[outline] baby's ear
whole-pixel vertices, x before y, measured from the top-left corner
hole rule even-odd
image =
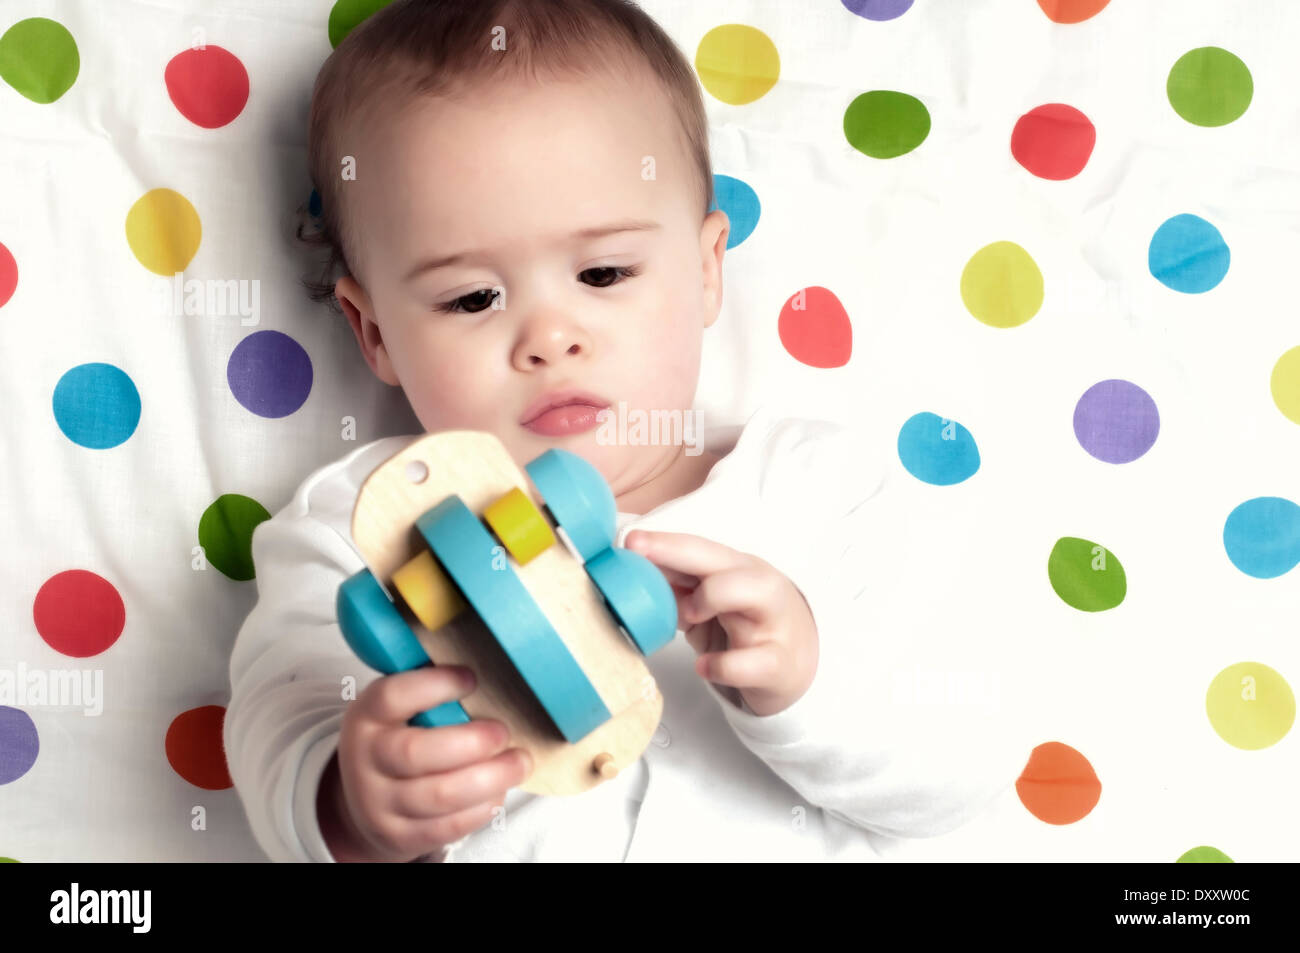
[[[722,266],[730,229],[729,217],[720,208],[712,211],[705,218],[701,232],[701,250],[703,270],[703,287],[706,297],[706,317],[705,328],[716,322],[720,310],[722,298]]]
[[[334,294],[348,320],[363,356],[373,373],[382,381],[392,386],[397,386],[399,381],[387,354],[380,327],[376,321],[369,297],[353,277],[344,275],[335,284]]]

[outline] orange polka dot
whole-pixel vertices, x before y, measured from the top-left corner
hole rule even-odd
[[[1047,16],[1056,23],[1067,24],[1079,23],[1093,17],[1106,7],[1110,0],[1038,0],[1039,5]]]
[[[1062,825],[1076,822],[1088,814],[1098,802],[1101,794],[1101,784],[1088,760],[1076,750],[1060,742],[1047,742],[1036,747],[1016,784],[1017,792],[1023,804],[1034,816],[1047,823]]]

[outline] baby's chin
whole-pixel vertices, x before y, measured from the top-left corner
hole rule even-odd
[[[555,448],[566,450],[584,459],[599,471],[606,482],[616,489],[630,474],[646,468],[653,468],[656,455],[664,452],[664,447],[622,445],[601,440],[597,429],[559,437],[541,436],[521,427],[518,440],[502,439],[512,457],[521,468],[546,451]]]
[[[612,445],[601,444],[595,429],[583,432],[560,435],[546,435],[536,433],[525,427],[517,426],[514,440],[502,438],[521,466],[552,448],[560,448],[578,455],[599,468],[603,463],[612,459],[622,448]]]

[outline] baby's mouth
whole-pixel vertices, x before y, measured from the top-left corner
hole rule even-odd
[[[609,406],[608,401],[590,393],[573,390],[559,390],[543,395],[523,413],[520,424],[536,434],[552,437],[561,437],[588,431],[599,423],[598,413]]]
[[[586,432],[599,424],[598,414],[604,408],[583,404],[571,404],[549,410],[525,424],[528,429],[541,435],[555,437]]]

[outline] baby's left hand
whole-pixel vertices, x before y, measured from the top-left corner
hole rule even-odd
[[[678,602],[679,626],[697,653],[696,672],[711,682],[737,688],[752,711],[761,716],[780,713],[802,697],[814,679],[818,662],[818,635],[811,611],[798,588],[773,566],[759,558],[692,534],[635,530],[628,534],[625,545],[657,565],[671,583]]]

